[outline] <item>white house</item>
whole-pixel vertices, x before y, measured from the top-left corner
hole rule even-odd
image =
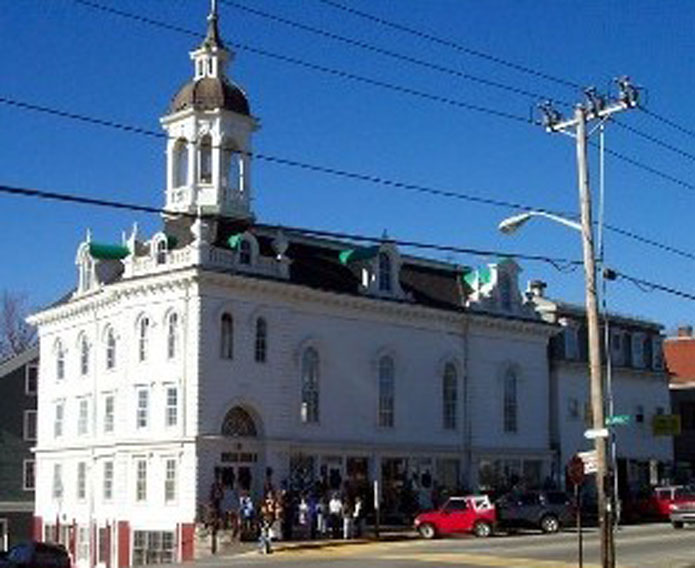
[[[375,479],[380,484],[385,515],[396,510],[405,484],[428,495],[435,483],[443,488],[497,486],[521,480],[536,486],[555,474],[550,439],[548,341],[558,328],[543,321],[518,290],[518,265],[508,260],[474,271],[430,260],[403,256],[388,238],[366,247],[294,233],[256,223],[251,208],[251,138],[258,127],[245,94],[225,74],[232,55],[220,40],[215,12],[208,17],[208,35],[192,56],[195,77],[176,94],[162,124],[169,135],[165,197],[167,214],[161,231],[146,239],[136,229],[119,245],[96,243],[88,236],[77,250],[78,285],[71,298],[30,318],[39,328],[41,355],[35,521],[37,536],[67,543],[80,566],[117,566],[185,560],[194,557],[194,530],[199,506],[207,501],[215,475],[258,498],[267,483],[307,488],[317,481],[330,488],[366,491]]]

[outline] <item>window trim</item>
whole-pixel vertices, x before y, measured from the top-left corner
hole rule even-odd
[[[78,502],[82,502],[86,501],[87,497],[87,463],[83,461],[79,461],[77,464],[76,481],[76,499]]]
[[[104,434],[109,435],[113,434],[115,430],[115,411],[116,407],[115,400],[115,393],[105,393],[103,396],[103,420],[102,429]],[[108,411],[108,401],[111,400],[111,412]]]
[[[301,365],[301,392],[300,419],[303,424],[320,424],[320,356],[318,350],[313,346],[308,346],[302,350]],[[310,354],[315,354],[310,362],[308,359]]]
[[[176,504],[178,500],[178,489],[179,465],[178,460],[174,457],[165,457],[164,462],[164,503],[168,505]],[[169,477],[170,472],[169,465],[173,463],[173,478]]]
[[[145,430],[149,427],[150,399],[150,389],[146,387],[138,387],[136,390],[136,430],[140,431]],[[145,407],[141,406],[141,400],[146,402]],[[140,395],[145,394],[144,398]],[[144,416],[144,420],[140,419]]]
[[[453,362],[446,362],[442,375],[442,425],[444,430],[451,431],[456,431],[458,428],[458,401],[459,397],[458,370]],[[453,380],[453,388],[446,382]],[[447,393],[453,393],[453,398],[447,397]],[[448,374],[450,370],[452,374]]]
[[[267,320],[263,317],[258,317],[256,320],[256,330],[254,346],[254,359],[256,363],[267,363],[267,329],[268,331]]]
[[[31,362],[26,365],[25,370],[25,395],[32,396],[36,396],[38,392],[39,370],[39,365],[35,362]],[[30,389],[30,375],[32,370],[35,371],[34,386],[34,390]]]
[[[53,434],[53,438],[55,439],[63,437],[64,433],[65,415],[65,400],[59,400],[54,403],[54,415]],[[59,414],[58,409],[61,409]]]
[[[378,371],[377,382],[377,427],[385,429],[391,429],[395,428],[396,418],[395,406],[396,396],[395,392],[396,374],[396,367],[394,357],[388,354],[379,357],[377,364]]]
[[[503,378],[503,432],[506,434],[517,434],[519,430],[518,425],[518,394],[519,378],[517,370],[512,367],[508,367],[505,371]],[[509,383],[510,378],[514,381]]]
[[[148,461],[145,457],[140,457],[135,459],[135,503],[147,503],[148,481],[148,468]],[[144,473],[144,477],[141,478],[141,473]],[[141,469],[141,465],[145,466]]]
[[[89,401],[88,397],[82,397],[78,399],[78,415],[77,436],[87,436],[89,433]],[[84,414],[82,413],[84,408]]]
[[[179,388],[175,385],[165,385],[165,428],[174,428],[178,426],[179,410]],[[172,390],[174,393],[174,400],[175,404],[171,406],[169,395]],[[173,422],[171,419],[172,413],[173,411]]]
[[[23,466],[22,470],[23,472],[23,476],[22,487],[23,491],[35,491],[36,485],[36,459],[24,459],[23,462]],[[31,463],[32,473],[32,486],[27,485],[27,481],[28,467]]]
[[[220,340],[220,358],[224,360],[234,360],[234,317],[230,311],[224,311],[219,318]]]
[[[113,459],[103,460],[102,471],[102,501],[109,502],[113,501],[113,485],[115,474],[115,465]],[[110,470],[110,474],[107,476],[107,470]]]

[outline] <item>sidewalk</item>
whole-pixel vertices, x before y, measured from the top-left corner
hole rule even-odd
[[[411,527],[387,526],[380,529],[379,539],[375,538],[373,527],[367,528],[365,537],[349,539],[334,539],[330,538],[310,540],[291,540],[285,541],[275,539],[272,543],[272,552],[314,550],[325,548],[363,545],[376,542],[387,542],[402,541],[417,538],[417,534]],[[206,554],[196,561],[203,562],[243,554],[254,553],[258,551],[259,546],[257,541],[245,541],[222,547],[216,555]]]

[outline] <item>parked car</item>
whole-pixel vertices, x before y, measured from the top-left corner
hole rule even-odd
[[[31,542],[16,544],[8,551],[0,554],[0,568],[70,568],[71,564],[70,557],[66,549],[61,545],[38,542]]]
[[[623,518],[629,522],[658,521],[664,521],[669,520],[671,511],[671,505],[677,502],[684,496],[695,495],[695,487],[679,485],[665,486],[655,487],[646,494],[631,500],[624,501],[622,505],[623,509]]]
[[[422,537],[429,539],[448,534],[465,533],[471,533],[478,537],[487,537],[491,535],[496,522],[496,512],[495,507],[486,495],[468,495],[470,496],[451,497],[437,510],[423,512],[416,516],[414,523],[415,528]]]
[[[556,533],[564,526],[571,524],[575,514],[575,510],[572,500],[567,494],[557,491],[530,491],[521,493],[511,493],[504,496],[496,502],[497,516],[497,527],[509,530],[524,528],[539,529],[545,533]]]
[[[676,496],[675,500],[670,506],[670,511],[669,518],[674,529],[682,529],[686,523],[695,523],[695,491],[688,495],[682,493]]]

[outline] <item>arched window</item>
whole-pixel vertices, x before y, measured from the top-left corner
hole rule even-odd
[[[241,175],[242,171],[241,158],[239,152],[232,148],[228,148],[224,150],[223,165],[223,185],[230,190],[237,190],[241,188]]]
[[[457,429],[457,413],[458,387],[457,372],[455,366],[451,363],[447,363],[444,370],[442,385],[443,419],[443,425],[444,429],[453,430]]]
[[[166,263],[167,243],[165,239],[160,239],[156,245],[156,264],[160,265]]]
[[[222,427],[221,435],[232,437],[257,437],[257,430],[254,421],[247,411],[240,407],[234,407],[226,414]]]
[[[221,358],[226,359],[233,359],[233,319],[231,314],[225,312],[221,317],[220,328],[221,333],[220,354]]]
[[[82,336],[80,343],[80,372],[82,376],[88,375],[89,370],[89,365],[90,347],[86,337]]]
[[[381,427],[394,427],[395,402],[395,390],[394,363],[392,358],[388,356],[380,357],[379,363],[378,394],[378,425]]]
[[[115,369],[116,364],[116,340],[115,333],[113,328],[109,328],[107,332],[106,339],[106,366],[107,370]]]
[[[184,139],[178,139],[175,145],[173,158],[174,162],[174,187],[181,187],[188,184],[188,152],[187,141]]]
[[[239,260],[240,264],[246,265],[250,265],[252,257],[251,247],[251,243],[246,239],[242,239],[239,245]]]
[[[256,322],[255,352],[255,362],[265,363],[267,351],[267,324],[265,318],[258,318]]]
[[[149,337],[150,321],[148,317],[145,316],[141,318],[139,323],[138,336],[138,360],[142,362],[146,361],[148,357],[148,345]]]
[[[504,272],[499,273],[499,283],[500,303],[502,310],[507,311],[512,311],[512,284],[510,276]]]
[[[313,347],[309,347],[304,352],[302,358],[302,376],[301,399],[301,420],[305,423],[317,423],[319,420],[319,357],[317,351]]]
[[[511,433],[517,432],[517,400],[518,380],[517,375],[514,369],[508,369],[504,376],[503,393],[503,418],[504,432]]]
[[[167,326],[167,359],[174,359],[177,355],[178,349],[179,327],[179,322],[177,313],[172,313],[168,315]]]
[[[211,136],[208,134],[203,136],[200,143],[200,181],[204,183],[212,183],[212,143]]]
[[[390,292],[392,289],[392,269],[390,256],[384,252],[378,254],[378,264],[379,286],[379,291]]]
[[[65,377],[65,351],[61,341],[57,341],[55,352],[56,356],[56,380],[63,380]]]

